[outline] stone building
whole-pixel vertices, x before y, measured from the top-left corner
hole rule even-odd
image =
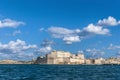
[[[84,56],[83,54],[75,54],[77,55],[73,54],[70,56],[70,64],[84,64],[85,61]]]
[[[103,58],[99,58],[95,59],[85,59],[85,64],[91,64],[100,65],[105,63],[105,59]]]
[[[84,55],[82,54],[78,54],[74,55],[76,54],[71,54],[70,52],[58,51],[52,51],[51,53],[46,55],[47,63],[48,64],[84,64]]]
[[[97,65],[104,64],[105,64],[105,59],[101,58],[98,58],[94,60],[94,64],[99,64]]]
[[[89,64],[87,65],[91,64],[94,64],[94,59],[85,59],[85,64]]]
[[[39,58],[38,56],[34,63],[35,64],[46,64],[47,62],[46,57],[40,56]]]
[[[29,63],[40,64],[85,64],[92,65],[90,64],[94,65],[93,64],[97,65],[106,64],[120,64],[120,58],[115,58],[113,57],[105,59],[104,58],[90,59],[86,59],[84,58],[84,54],[72,54],[69,52],[61,51],[57,51],[55,50],[50,53],[45,55],[47,56],[43,57],[42,56],[38,57],[35,61],[33,61]],[[4,64],[4,61],[0,62],[2,63],[3,62]]]
[[[110,57],[112,58],[109,58],[105,60],[105,64],[120,64],[120,58],[116,58]]]

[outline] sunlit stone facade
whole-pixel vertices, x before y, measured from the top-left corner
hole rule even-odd
[[[51,53],[46,55],[47,63],[48,64],[84,64],[84,55],[82,54],[78,54],[74,55],[76,54],[71,54],[70,52],[58,51],[52,51]]]
[[[41,57],[41,56],[36,59],[34,63],[35,64],[83,64],[92,65],[90,64],[94,65],[93,64],[97,65],[106,64],[120,64],[120,58],[109,58],[105,59],[103,58],[89,59],[90,58],[86,59],[84,56],[84,54],[72,54],[69,52],[62,51],[58,51],[55,50],[53,51],[50,53],[45,55],[47,56]]]

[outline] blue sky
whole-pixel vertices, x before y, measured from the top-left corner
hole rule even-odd
[[[11,0],[1,0],[0,5],[0,55],[0,59],[5,59],[26,60],[30,60],[33,58],[35,58],[40,55],[43,55],[53,50],[60,50],[69,51],[73,53],[84,53],[86,57],[92,58],[101,57],[109,57],[113,56],[115,57],[119,57],[120,53],[120,36],[119,38],[120,30],[120,16],[119,18],[120,11],[119,9],[120,5],[120,1],[118,0],[111,0],[107,1],[103,0]]]

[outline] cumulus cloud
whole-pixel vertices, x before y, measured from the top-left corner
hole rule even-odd
[[[97,49],[86,49],[85,52],[89,53],[90,57],[93,58],[100,58],[104,53],[105,55],[105,52]]]
[[[66,44],[72,44],[74,42],[79,42],[80,40],[79,36],[67,36],[63,38],[63,42],[64,40]]]
[[[96,26],[92,24],[87,25],[89,26],[83,28],[82,30],[78,29],[73,29],[73,30],[61,27],[52,27],[48,28],[48,32],[52,35],[53,38],[57,38],[61,39],[67,44],[72,44],[74,42],[79,42],[84,38],[89,37],[93,35],[106,35],[110,34],[110,31],[107,29],[105,29],[101,26]]]
[[[64,40],[66,44],[70,44],[74,42],[79,42],[80,40],[79,35],[78,37],[78,33],[82,32],[81,31],[80,29],[75,29],[73,30],[61,27],[50,27],[49,29],[48,27],[48,32],[55,38],[59,38],[63,40],[63,42]]]
[[[110,16],[106,19],[106,18],[102,20],[99,20],[97,24],[103,26],[116,26],[120,24],[120,21],[117,21],[114,17]]]
[[[84,39],[87,38],[92,37],[90,36],[101,35],[110,35],[111,34],[109,29],[104,27],[105,26],[118,26],[116,25],[120,24],[120,21],[118,21],[113,17],[109,16],[108,19],[99,20],[97,24],[93,24],[93,23],[87,25],[89,26],[87,26],[82,29],[69,29],[61,27],[52,27],[48,28],[48,32],[52,35],[53,38],[58,38],[62,40],[67,44],[72,44],[74,42],[79,42]]]
[[[107,49],[111,50],[120,49],[120,45],[116,45],[110,44]]]
[[[109,30],[107,29],[103,29],[103,27],[101,26],[96,26],[92,24],[89,24],[88,26],[83,29],[83,31],[89,32],[90,33],[103,35],[109,34]]]
[[[49,46],[56,43],[54,43],[54,42],[47,39],[43,40],[43,42],[41,44],[42,47]]]
[[[66,29],[68,28],[58,27],[51,27],[49,28],[48,29],[48,30],[52,35],[54,38],[61,38],[61,37],[73,35],[80,32],[80,30],[78,29],[74,30]]]
[[[3,19],[5,20],[0,20],[0,28],[8,27],[13,28],[15,28],[21,25],[25,25],[25,23],[21,21],[17,21],[10,19]]]
[[[51,41],[44,39],[46,40],[43,40],[42,44],[41,42],[41,47],[37,50],[35,52],[36,54],[40,56],[40,55],[43,56],[48,53],[52,51],[52,49],[53,51],[52,46],[54,43],[55,42]]]
[[[12,35],[15,36],[18,34],[21,34],[21,31],[19,30],[17,30],[13,32]]]
[[[45,54],[50,52],[51,50],[52,52],[52,47],[51,47],[54,43],[55,42],[51,41],[45,39],[41,44],[41,48],[39,50],[40,53],[44,53]]]
[[[26,60],[31,57],[32,58],[33,57],[33,53],[30,53],[29,50],[34,49],[38,48],[37,47],[37,45],[27,45],[27,43],[26,42],[19,39],[15,40],[17,41],[11,41],[7,44],[4,44],[0,43],[0,56],[1,56],[0,60],[1,58],[6,59],[19,59],[24,60],[25,59]]]
[[[51,51],[52,50],[51,46],[45,46],[47,47],[43,47],[39,49],[39,52],[42,53],[47,53]]]

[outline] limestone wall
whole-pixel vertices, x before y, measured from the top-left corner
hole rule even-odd
[[[55,51],[51,52],[49,55],[48,53],[46,57],[47,59],[47,64],[83,64],[84,62],[84,55],[83,54],[79,54],[75,55],[76,54],[71,54],[70,52],[58,51]]]

